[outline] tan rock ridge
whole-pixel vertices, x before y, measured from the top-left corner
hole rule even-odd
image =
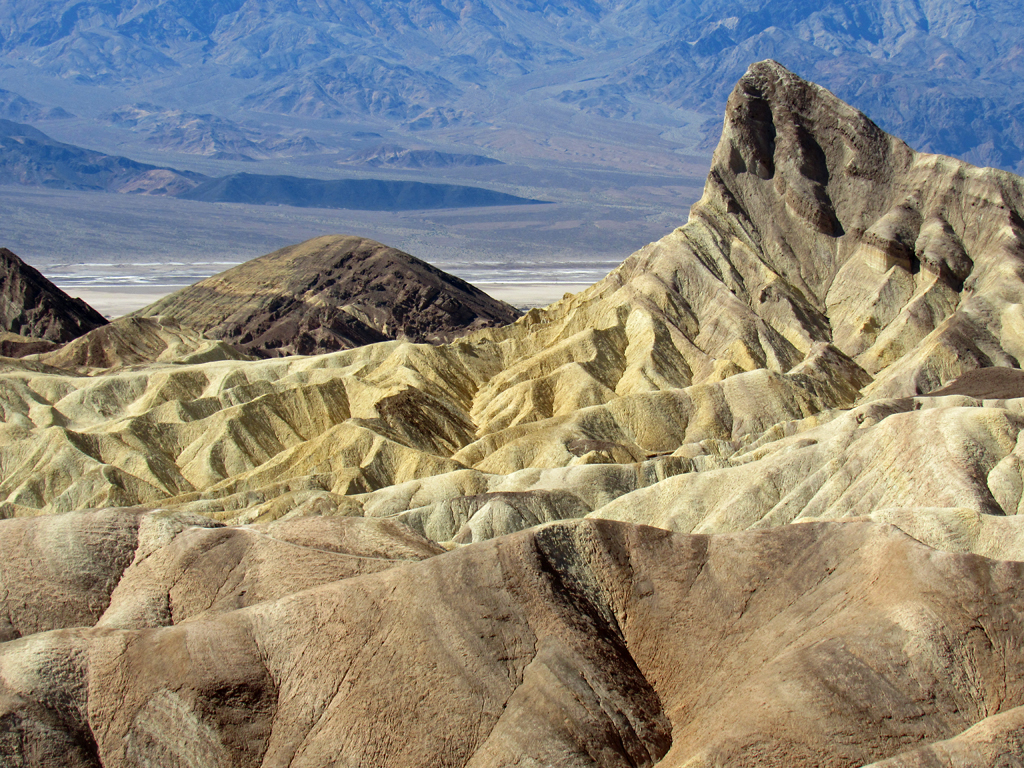
[[[55,342],[5,331],[1,331],[0,336],[0,356],[12,358],[20,358],[25,356],[47,352],[55,349],[61,345]]]
[[[473,329],[512,322],[521,314],[509,305],[492,298],[467,283],[398,250],[359,237],[327,236],[291,246],[238,266],[179,291],[135,313],[139,316],[159,316],[182,323],[212,338],[221,339],[260,356],[322,353],[397,338],[436,343],[456,338]]]
[[[1018,249],[1021,180],[1013,176],[914,152],[828,93],[768,62],[753,66],[734,91],[704,195],[685,226],[637,252],[598,285],[514,322],[440,347],[391,342],[309,358],[245,361],[206,358],[193,343],[167,341],[168,315],[134,366],[100,375],[55,375],[51,368],[16,368],[3,376],[2,515],[19,515],[97,507],[160,504],[236,523],[319,512],[397,515],[432,540],[467,542],[551,520],[589,514],[663,524],[678,530],[729,530],[817,516],[871,515],[883,509],[940,508],[986,514],[1017,507],[1016,398],[928,401],[905,406],[891,400],[934,391],[975,368],[1017,365]],[[207,312],[210,323],[231,324],[239,289],[263,302],[294,273],[330,290],[312,267],[334,253],[341,271],[354,268],[356,251],[375,265],[392,251],[357,239],[323,238],[270,255],[167,300],[182,313]],[[72,367],[130,360],[96,353],[85,340],[49,359]],[[870,421],[871,431],[840,412],[859,404]],[[879,448],[859,436],[871,435],[918,454]],[[954,444],[961,439],[981,447],[967,452]],[[774,479],[771,488],[757,485],[765,471]]]
[[[1010,740],[1024,697],[1021,564],[936,552],[886,525],[818,523],[729,536],[690,536],[606,521],[576,521],[547,526],[373,574],[323,584],[236,610],[218,599],[239,553],[230,545],[202,549],[206,556],[225,559],[215,581],[202,563],[188,588],[210,609],[169,626],[148,629],[103,627],[56,630],[0,645],[0,750],[27,765],[191,765],[427,765],[776,766],[859,765],[911,752],[938,754],[1002,732]],[[182,561],[160,555],[194,533],[237,541],[242,532],[188,529],[149,556],[154,572]],[[919,765],[909,755],[892,764]]]
[[[164,626],[269,600],[314,586],[381,570],[445,552],[399,522],[358,517],[305,517],[258,526],[226,527],[199,515],[141,508],[118,508],[0,522],[0,573],[5,592],[0,598],[0,642],[44,631],[94,625],[127,628]]]
[[[91,372],[95,369],[110,369],[144,365],[149,363],[172,362],[183,364],[220,360],[243,360],[252,358],[223,342],[209,339],[168,319],[123,317],[92,331],[55,350],[40,354],[33,359],[55,368],[78,372]]]

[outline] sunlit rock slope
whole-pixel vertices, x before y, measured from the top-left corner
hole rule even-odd
[[[3,362],[0,385],[0,573],[0,754],[30,765],[328,766],[333,765],[995,766],[1020,750],[1024,688],[1021,632],[1024,486],[1024,245],[1024,180],[913,151],[833,96],[766,61],[751,67],[733,92],[703,198],[684,226],[637,252],[592,288],[502,326],[438,346],[396,340],[321,355],[252,360],[164,320],[133,320],[103,330],[123,353],[112,359],[86,337],[58,351]]]
[[[770,62],[753,66],[733,92],[705,192],[686,225],[635,253],[601,283],[508,325],[438,347],[395,341],[326,355],[258,361],[173,359],[86,377],[68,349],[4,374],[0,496],[6,516],[139,504],[182,508],[229,522],[246,522],[309,510],[400,517],[432,540],[468,542],[554,519],[592,514],[700,531],[733,530],[809,517],[884,514],[918,506],[947,511],[956,528],[973,516],[1018,509],[1023,482],[1017,448],[1021,403],[1015,390],[996,400],[964,395],[920,399],[974,368],[1018,367],[1023,343],[1021,181],[1016,176],[914,152],[844,103]],[[229,285],[207,301],[204,283],[148,311],[210,316],[204,330],[249,345],[262,333],[290,346],[275,312],[244,307]],[[352,243],[323,239],[268,256],[267,291],[286,285],[288,261]],[[397,300],[381,307],[337,307],[353,322],[383,325],[404,306]],[[253,327],[239,321],[227,332],[232,312],[247,315]],[[280,320],[301,339],[303,322]]]
[[[0,646],[0,753],[27,759],[14,764],[118,767],[145,764],[203,766],[553,766],[855,766],[889,758],[892,765],[964,765],[927,759],[930,754],[992,755],[1016,743],[1024,697],[1024,628],[1020,588],[1024,565],[933,551],[890,526],[867,523],[794,525],[775,530],[706,537],[605,521],[560,522],[433,557],[429,543],[395,523],[354,518],[306,518],[256,527],[215,528],[187,516],[119,512],[5,521],[4,574],[30,561],[60,561],[33,581],[15,579],[3,601],[14,618],[4,629],[12,640]],[[64,603],[30,614],[18,607],[46,588],[63,590]]]

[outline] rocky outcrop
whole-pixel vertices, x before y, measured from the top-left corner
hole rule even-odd
[[[59,343],[5,331],[1,331],[0,336],[0,356],[12,358],[19,358],[31,355],[52,351],[59,347]]]
[[[106,319],[80,299],[70,297],[41,274],[7,249],[0,247],[0,330],[23,336],[54,342],[67,342],[107,323]],[[13,345],[11,351],[22,352]],[[34,352],[43,351],[35,347]]]
[[[139,316],[162,316],[259,355],[318,354],[396,338],[435,343],[450,340],[478,328],[512,322],[521,314],[509,305],[493,299],[467,283],[398,250],[358,237],[324,236],[276,251],[185,288],[137,312]]]

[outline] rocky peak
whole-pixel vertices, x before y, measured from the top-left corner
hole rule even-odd
[[[881,131],[870,119],[819,86],[804,81],[774,61],[752,64],[729,97],[722,134],[701,200],[691,210],[690,225],[678,232],[696,260],[659,248],[625,266],[625,276],[653,271],[683,293],[689,307],[709,304],[706,299],[686,295],[697,271],[709,271],[723,299],[713,306],[732,305],[730,324],[765,323],[744,348],[751,360],[774,359],[783,370],[815,343],[830,342],[874,376],[873,392],[906,395],[929,392],[970,369],[992,365],[1019,367],[1023,357],[1003,337],[1004,307],[1024,299],[1024,187],[1017,176],[939,156],[913,152],[905,143]],[[771,329],[796,349],[767,337]],[[740,319],[749,308],[757,318]]]
[[[325,236],[283,249],[237,266],[162,299],[137,313],[148,316],[160,315],[259,355],[311,354],[333,351],[396,338],[435,343],[447,341],[478,328],[512,323],[520,313],[514,308],[487,295],[471,285],[401,251],[364,238],[345,236]]]
[[[753,64],[731,93],[725,114],[722,137],[714,155],[704,197],[695,209],[697,216],[713,222],[717,229],[727,225],[737,237],[765,245],[764,254],[772,267],[794,279],[820,309],[834,274],[847,253],[839,245],[862,239],[865,232],[892,207],[893,186],[912,163],[915,155],[907,145],[882,131],[868,118],[818,85],[803,80],[772,60]]]
[[[102,315],[80,299],[71,297],[5,247],[0,249],[0,329],[23,336],[38,338],[61,343],[70,341],[108,322]]]

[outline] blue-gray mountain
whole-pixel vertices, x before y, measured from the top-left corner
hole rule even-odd
[[[63,189],[175,195],[192,188],[206,178],[200,174],[178,171],[137,162],[123,157],[111,156],[54,140],[42,132],[28,125],[0,119],[0,184],[16,184]]]
[[[109,86],[160,79],[164,94],[183,92],[205,78],[230,76],[235,107],[319,118],[372,115],[409,128],[501,123],[495,106],[524,75],[532,78],[525,98],[546,103],[577,105],[586,116],[640,119],[651,104],[718,114],[734,81],[752,61],[770,57],[828,87],[919,149],[958,155],[973,162],[1020,170],[1024,167],[1024,123],[1021,119],[1024,34],[1017,4],[1007,0],[978,3],[965,0],[892,0],[887,3],[725,0],[571,0],[561,4],[508,0],[412,0],[405,2],[334,0],[103,0],[0,0],[0,55],[21,74]]]
[[[447,208],[462,208],[529,204],[541,202],[478,187],[399,180],[369,179],[348,179],[328,180],[240,173],[214,178],[197,173],[141,163],[123,157],[113,156],[56,141],[32,126],[0,119],[0,185],[17,184],[67,190],[82,190],[170,196],[205,202],[239,202],[257,205],[283,205],[340,209],[396,211]]]
[[[46,107],[36,102],[27,99],[8,90],[0,89],[0,118],[15,121],[28,122],[69,118],[73,116],[61,107]]]

